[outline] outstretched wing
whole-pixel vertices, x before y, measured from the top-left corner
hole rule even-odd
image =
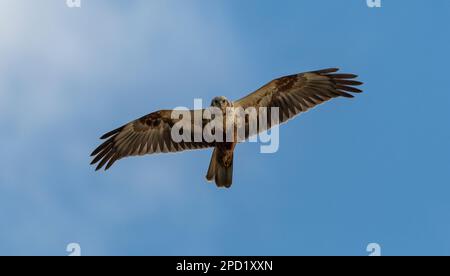
[[[205,142],[194,142],[194,130],[198,129],[202,129],[206,122],[204,119],[200,128],[194,127],[194,111],[184,111],[192,113],[183,115],[190,115],[191,121],[191,142],[174,142],[171,135],[172,127],[182,119],[171,119],[172,110],[162,110],[147,115],[129,123],[102,136],[101,139],[108,139],[94,150],[91,155],[94,158],[91,165],[98,163],[96,170],[100,169],[106,164],[105,170],[109,169],[116,161],[124,157],[158,153],[177,152],[187,150],[201,149],[215,146],[214,144]]]
[[[333,98],[340,97],[352,98],[352,93],[360,93],[363,91],[355,87],[364,83],[353,80],[358,76],[351,74],[336,74],[339,69],[333,68],[303,73],[282,77],[274,80],[252,93],[234,103],[235,106],[244,108],[251,107],[255,107],[259,112],[259,107],[278,107],[280,123],[282,123],[293,117]],[[269,128],[271,119],[269,114],[267,117]]]

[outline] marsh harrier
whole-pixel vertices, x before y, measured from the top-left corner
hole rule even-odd
[[[161,110],[149,114],[122,126],[103,135],[101,139],[106,140],[92,152],[92,165],[98,163],[96,170],[103,168],[107,171],[117,160],[127,157],[158,153],[176,152],[199,149],[214,148],[212,156],[206,177],[207,181],[215,181],[217,186],[229,188],[232,184],[233,162],[233,154],[236,144],[242,141],[208,141],[204,139],[189,139],[181,141],[175,141],[171,135],[173,127],[180,121],[181,117],[173,116],[173,110]],[[224,118],[228,117],[226,110],[230,108],[248,108],[252,107],[259,112],[260,108],[277,108],[280,124],[310,109],[331,99],[339,97],[352,98],[352,93],[361,93],[362,91],[354,86],[361,86],[361,82],[354,80],[358,76],[351,74],[345,74],[337,73],[338,69],[333,68],[285,76],[274,80],[241,99],[233,102],[222,96],[213,98],[211,106],[217,108],[223,112]],[[195,111],[185,111],[190,114],[192,128],[202,131],[211,120],[206,119],[194,120]],[[248,131],[249,119],[247,115],[243,121]],[[264,119],[271,116],[263,117],[257,116],[258,124]],[[194,130],[190,135],[194,138],[196,134]],[[268,128],[272,127],[271,122],[267,122]],[[250,137],[246,134],[245,139]]]

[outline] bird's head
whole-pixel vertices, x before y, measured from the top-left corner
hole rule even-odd
[[[223,96],[221,96],[213,98],[212,103],[211,101],[211,106],[213,107],[217,107],[224,111],[227,107],[231,107],[233,106],[232,102],[227,99],[227,98]]]

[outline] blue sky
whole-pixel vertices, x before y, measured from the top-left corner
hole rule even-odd
[[[382,1],[383,8],[369,9],[364,0],[338,1],[329,0],[299,1],[250,0],[244,1],[156,1],[82,0],[81,9],[67,9],[64,0],[0,0],[0,116],[2,155],[0,162],[0,255],[66,255],[66,244],[73,242],[80,243],[83,255],[365,255],[368,242],[380,243],[384,255],[450,255],[450,100],[448,72],[450,41],[448,34],[450,2],[443,0]],[[231,190],[219,190],[204,180],[211,152],[201,151],[121,160],[108,173],[95,173],[90,164],[89,154],[98,143],[98,137],[108,130],[155,110],[183,105],[192,106],[194,98],[210,99],[220,94],[235,100],[277,76],[328,67],[340,67],[346,72],[359,74],[366,92],[352,100],[339,99],[321,106],[282,126],[280,130],[280,151],[271,155],[260,154],[258,144],[242,144],[236,151],[233,186]]]

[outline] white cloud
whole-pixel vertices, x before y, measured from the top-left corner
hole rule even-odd
[[[1,144],[7,147],[0,164],[4,170],[0,176],[0,200],[11,213],[0,214],[0,219],[9,225],[1,232],[0,243],[5,244],[15,253],[26,254],[26,240],[34,247],[31,254],[38,254],[39,250],[63,240],[74,232],[66,229],[76,224],[81,225],[101,220],[112,226],[145,214],[151,215],[166,198],[183,198],[181,191],[187,190],[183,176],[172,170],[169,181],[166,168],[170,166],[182,166],[181,173],[188,173],[190,165],[142,160],[143,164],[134,167],[123,165],[122,174],[94,175],[90,170],[87,157],[97,136],[91,137],[89,131],[93,123],[109,116],[134,116],[136,110],[125,111],[118,108],[124,105],[145,104],[138,98],[148,96],[146,89],[114,94],[114,89],[146,82],[145,77],[152,78],[155,87],[161,87],[152,97],[159,101],[166,96],[165,87],[173,96],[184,97],[190,92],[179,88],[191,81],[191,76],[200,70],[206,77],[198,81],[205,83],[217,81],[213,78],[232,70],[231,62],[240,62],[239,51],[229,40],[231,34],[224,22],[213,24],[190,4],[180,1],[167,3],[163,1],[135,1],[127,5],[119,6],[108,1],[83,1],[81,9],[68,9],[62,0],[0,0],[0,7],[0,106],[0,126],[7,130],[0,138]],[[102,225],[97,226],[83,234],[84,240],[97,241],[96,252],[105,252],[101,244],[105,239]],[[122,196],[135,201],[116,203]],[[95,135],[100,135],[104,125],[96,127]],[[150,175],[146,166],[152,166]],[[193,93],[189,98],[198,97]]]

